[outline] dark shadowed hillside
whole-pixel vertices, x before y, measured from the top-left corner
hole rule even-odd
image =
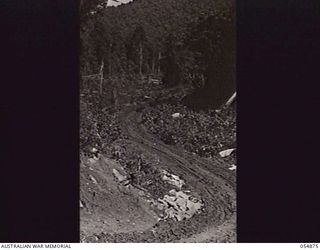
[[[162,76],[165,83],[169,86],[190,84],[194,87],[200,89],[196,93],[186,100],[186,104],[193,103],[200,107],[218,105],[228,97],[232,95],[234,88],[233,74],[235,29],[234,24],[234,5],[232,1],[216,0],[160,0],[156,1],[144,0],[136,0],[130,3],[116,7],[96,8],[96,12],[83,21],[81,36],[81,62],[82,74],[91,74],[97,72],[102,61],[105,63],[105,73],[109,75],[122,73],[131,74],[157,74]],[[204,96],[208,103],[198,103],[197,99]]]

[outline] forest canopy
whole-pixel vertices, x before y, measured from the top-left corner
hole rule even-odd
[[[147,0],[135,0],[129,3],[115,7],[106,7],[106,1],[82,1],[81,17],[81,55],[80,59],[82,75],[88,75],[97,73],[102,62],[105,66],[104,71],[105,75],[126,74],[141,75],[154,74],[161,75],[163,82],[169,86],[190,84],[197,88],[195,92],[185,100],[187,104],[199,100],[196,105],[202,107],[220,105],[226,98],[231,96],[235,89],[234,77],[235,61],[234,57],[235,51],[235,13],[234,2],[229,0],[159,0],[155,1]]]

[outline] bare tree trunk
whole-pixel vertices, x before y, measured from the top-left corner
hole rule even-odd
[[[143,50],[141,42],[140,45],[140,51],[139,52],[140,56],[139,71],[139,72],[142,77],[142,72],[143,58]]]
[[[159,52],[158,55],[158,68],[157,73],[160,74],[161,69],[160,65],[161,57],[161,52]]]
[[[152,54],[152,74],[156,73],[155,72],[155,63],[154,54]]]
[[[109,64],[108,67],[109,67],[108,72],[111,77],[112,73],[112,69],[111,58],[112,49],[112,45],[113,44],[109,43],[109,56],[108,60],[109,58],[108,63]]]
[[[201,87],[204,87],[205,85],[205,79],[204,74],[201,74]]]
[[[119,103],[118,95],[117,80],[113,78],[111,79],[113,88],[112,91],[112,93],[114,104],[115,109],[118,109]]]
[[[116,87],[114,87],[113,90],[113,96],[115,109],[118,109],[119,103],[118,96],[118,92]]]
[[[103,75],[104,67],[104,63],[103,59],[101,64],[100,71],[100,95],[102,95],[103,89],[104,73]]]

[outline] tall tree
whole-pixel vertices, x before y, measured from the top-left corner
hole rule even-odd
[[[232,95],[235,90],[235,28],[232,9],[230,11],[222,14],[220,17],[214,16],[210,16],[198,24],[188,39],[190,42],[190,48],[198,54],[198,60],[202,62],[205,81],[205,85],[190,96],[188,97],[187,102],[190,104],[194,104],[199,107],[217,107],[227,100]]]
[[[181,83],[181,70],[177,62],[177,59],[175,41],[173,35],[169,34],[167,37],[164,47],[164,54],[161,60],[161,66],[163,74],[163,81],[167,86],[171,86],[178,85]]]
[[[133,63],[136,67],[138,69],[135,71],[140,73],[138,74],[143,74],[144,59],[144,55],[146,51],[147,40],[145,31],[143,27],[142,26],[138,26],[128,38],[127,40],[126,49],[127,59]]]

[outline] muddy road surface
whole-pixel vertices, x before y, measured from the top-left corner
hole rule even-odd
[[[142,106],[133,108],[125,108],[120,112],[121,128],[127,139],[118,142],[114,142],[114,146],[125,145],[125,151],[142,152],[149,167],[155,170],[151,174],[142,175],[140,183],[135,183],[128,174],[127,169],[116,160],[103,155],[93,158],[82,159],[81,168],[81,242],[236,242],[236,175],[234,170],[230,170],[224,159],[218,156],[210,159],[201,158],[196,155],[188,153],[177,147],[165,144],[147,130],[142,123],[141,112]],[[170,173],[184,184],[176,187],[173,181],[169,185],[163,177],[163,173]],[[186,204],[190,204],[183,209],[177,198],[169,195],[179,192],[184,195]],[[178,205],[163,204],[164,197],[175,200]],[[196,201],[191,205],[190,200]],[[158,187],[154,188],[157,182]]]

